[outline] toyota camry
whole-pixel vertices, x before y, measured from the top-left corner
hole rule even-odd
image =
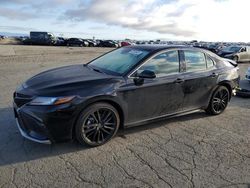
[[[57,68],[43,72],[29,79],[18,87],[14,93],[14,112],[18,128],[22,136],[30,140],[41,143],[50,143],[59,142],[75,138],[82,144],[93,146],[98,146],[107,142],[116,135],[119,128],[125,128],[140,125],[164,118],[177,116],[203,109],[207,113],[213,115],[221,114],[226,108],[238,84],[239,79],[238,68],[225,59],[219,57],[211,52],[201,49],[182,46],[175,46],[139,45],[120,48],[107,53],[86,64],[79,64]]]

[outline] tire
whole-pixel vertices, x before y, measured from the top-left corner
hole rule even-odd
[[[80,115],[76,125],[75,132],[76,138],[80,144],[87,145],[93,147],[102,145],[106,143],[112,139],[116,134],[119,128],[120,123],[120,119],[119,114],[115,108],[111,105],[107,103],[96,103],[92,105],[91,105],[84,110],[82,112]]]
[[[208,108],[204,111],[207,111],[205,112],[211,115],[218,115],[222,113],[226,108],[228,104],[230,98],[230,94],[228,89],[224,86],[219,86],[214,92],[210,100],[210,102]]]
[[[239,59],[238,56],[234,56],[233,59],[235,62],[238,62]]]

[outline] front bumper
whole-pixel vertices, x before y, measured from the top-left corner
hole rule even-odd
[[[17,117],[16,119],[16,123],[19,130],[22,136],[27,139],[38,143],[47,144],[51,144],[51,141],[47,139],[43,140],[30,136],[27,132],[22,129],[19,123],[19,121]]]
[[[22,136],[27,139],[38,143],[47,144],[51,144],[51,142],[48,136],[48,131],[44,125],[41,119],[38,118],[33,115],[28,114],[30,113],[25,113],[21,108],[17,108],[16,104],[14,103],[13,105],[15,118],[16,120],[16,124]]]
[[[22,136],[32,141],[44,144],[51,144],[51,143],[64,141],[72,139],[73,126],[75,122],[77,116],[77,112],[75,107],[69,104],[65,105],[51,106],[39,106],[23,105],[18,107],[14,102],[13,104],[14,108],[14,112],[17,126]]]

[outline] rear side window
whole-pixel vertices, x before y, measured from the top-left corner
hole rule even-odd
[[[210,68],[214,66],[214,62],[211,58],[207,56],[207,68]]]
[[[186,70],[189,72],[197,71],[201,70],[205,70],[206,68],[206,61],[204,53],[196,51],[184,51],[184,56],[186,64]]]

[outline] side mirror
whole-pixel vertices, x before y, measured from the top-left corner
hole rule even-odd
[[[147,70],[145,70],[138,75],[140,79],[141,78],[152,78],[152,79],[156,77],[155,73],[153,71]]]
[[[144,70],[144,71],[139,74],[138,74],[136,78],[134,78],[134,82],[136,86],[137,85],[138,86],[143,84],[144,83],[144,79],[146,78],[150,78],[152,79],[156,77],[155,73],[152,71],[148,70]]]

